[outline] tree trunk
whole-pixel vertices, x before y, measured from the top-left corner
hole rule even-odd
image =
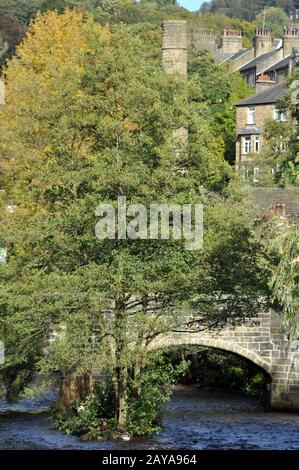
[[[118,395],[117,399],[118,403],[118,425],[120,430],[124,430],[126,426],[127,418],[126,401],[127,403],[127,369],[128,368],[124,367],[119,371],[118,386]]]
[[[79,400],[80,401],[85,399],[88,395],[92,394],[93,390],[93,380],[91,374],[86,373],[81,375],[69,374],[65,376],[62,380],[60,390],[60,397],[61,401],[64,405],[68,405],[75,401]]]
[[[124,304],[122,300],[118,300],[115,317],[116,345],[116,367],[117,389],[117,406],[116,415],[119,429],[124,431],[126,427],[127,415],[126,405],[127,399],[128,369],[126,363],[126,353],[127,321],[127,314],[124,308]]]

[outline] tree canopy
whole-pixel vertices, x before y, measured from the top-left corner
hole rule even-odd
[[[256,15],[260,14],[264,9],[266,7],[277,7],[284,10],[285,13],[289,13],[290,8],[295,7],[297,3],[296,0],[270,0],[266,2],[263,0],[251,0],[247,1],[243,0],[213,0],[210,2],[205,2],[202,7],[202,11],[205,12],[209,11],[210,12],[223,14],[232,18],[239,18],[243,20],[252,21],[255,19]]]
[[[199,85],[195,74],[188,82],[179,76],[166,75],[155,57],[150,57],[139,38],[126,25],[115,30],[101,26],[83,12],[68,10],[62,14],[51,12],[39,15],[5,71],[7,100],[0,122],[2,191],[1,200],[2,236],[7,245],[8,263],[0,263],[1,333],[6,345],[7,363],[0,369],[8,388],[19,393],[30,374],[37,370],[59,373],[64,380],[72,374],[83,376],[101,367],[113,378],[115,403],[114,414],[120,427],[128,426],[128,409],[135,417],[136,394],[145,392],[136,383],[147,383],[144,374],[149,361],[147,346],[161,332],[168,331],[177,324],[176,309],[191,308],[198,314],[198,328],[219,327],[229,322],[239,322],[260,309],[260,297],[267,291],[265,274],[261,266],[263,248],[254,238],[247,207],[243,203],[244,197],[224,156],[224,142],[203,98],[208,91]],[[152,202],[205,204],[205,242],[203,250],[186,251],[183,240],[98,240],[95,235],[96,209],[100,202],[115,205],[119,195],[125,195],[130,203],[148,204]],[[177,151],[172,131],[181,127],[189,129],[188,145]],[[49,344],[50,333],[57,338]]]

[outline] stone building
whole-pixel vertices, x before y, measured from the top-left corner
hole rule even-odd
[[[290,12],[290,25],[284,28],[283,36],[280,38],[273,38],[272,33],[268,28],[257,28],[252,47],[244,48],[243,43],[242,32],[237,30],[224,30],[221,35],[220,44],[218,34],[214,31],[210,29],[198,29],[191,31],[190,40],[197,49],[208,49],[214,56],[217,63],[222,64],[227,64],[232,72],[239,71],[246,81],[254,88],[259,76],[263,74],[269,75],[271,79],[277,83],[282,82],[287,75],[295,68],[299,66],[299,9],[292,9]]]
[[[277,84],[267,75],[262,75],[256,83],[257,89],[257,93],[250,97],[242,100],[236,103],[236,168],[246,176],[249,164],[253,161],[254,154],[259,153],[263,145],[263,132],[266,120],[270,118],[280,122],[288,119],[287,114],[280,111],[277,106],[280,99],[284,95],[285,90],[282,84]],[[254,172],[258,174],[258,168],[254,168]]]
[[[281,83],[291,71],[299,65],[299,25],[294,24],[285,28],[283,38],[279,39],[273,39],[270,29],[257,29],[253,47],[248,49],[242,50],[223,61],[223,63],[227,62],[232,71],[239,71],[246,81],[254,88],[260,75],[265,74],[269,75],[271,79],[277,83]]]

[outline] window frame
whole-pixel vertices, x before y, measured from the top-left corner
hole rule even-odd
[[[274,110],[274,120],[277,122],[287,122],[288,120],[288,115],[287,111],[282,111],[278,109],[280,108],[275,107]]]
[[[247,125],[255,125],[256,121],[256,107],[252,106],[247,108]]]
[[[252,151],[252,137],[250,136],[243,136],[242,143],[242,153],[243,155],[247,155],[251,153]]]

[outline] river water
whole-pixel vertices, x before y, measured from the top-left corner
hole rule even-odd
[[[80,449],[84,450],[95,449],[102,450],[123,449],[192,449],[196,450],[209,449],[232,449],[255,450],[260,449],[299,450],[299,414],[265,412],[257,399],[245,397],[240,395],[232,395],[222,391],[208,390],[200,390],[195,387],[178,386],[171,400],[164,409],[163,420],[164,427],[160,433],[150,438],[144,439],[135,439],[128,442],[123,441],[83,442],[73,436],[67,436],[52,427],[50,419],[45,409],[53,398],[50,393],[46,398],[34,401],[24,400],[12,408],[0,402],[0,413],[8,413],[0,417],[0,449]]]

